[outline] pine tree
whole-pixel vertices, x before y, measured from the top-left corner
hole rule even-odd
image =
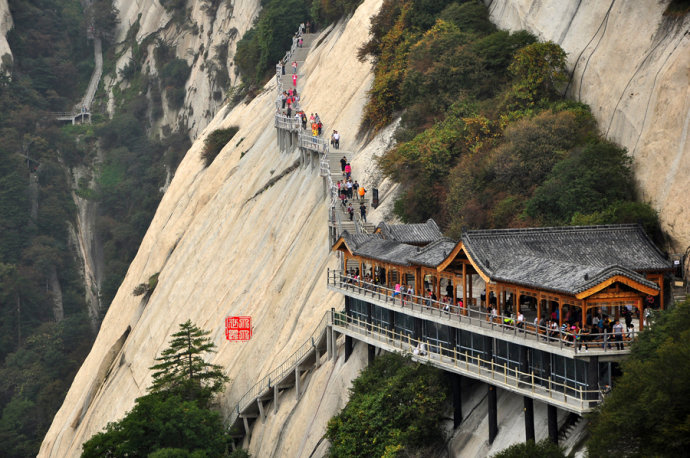
[[[221,366],[208,363],[203,359],[202,354],[214,351],[215,346],[208,337],[210,333],[199,328],[188,319],[186,323],[180,324],[180,331],[172,335],[171,345],[160,354],[156,359],[158,363],[150,368],[153,372],[153,383],[149,390],[153,393],[167,393],[173,395],[177,394],[188,400],[197,400],[205,403],[209,401],[212,395],[223,390],[224,386],[229,380],[223,373]]]

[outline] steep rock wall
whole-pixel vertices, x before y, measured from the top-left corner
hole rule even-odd
[[[561,45],[567,53],[572,76],[567,90],[570,96],[590,105],[604,135],[626,148],[633,159],[635,176],[644,200],[650,202],[659,213],[664,230],[671,236],[671,249],[684,251],[690,244],[690,214],[688,208],[690,192],[690,143],[688,132],[690,128],[690,15],[680,19],[664,17],[663,13],[669,1],[647,1],[631,2],[611,0],[603,1],[579,0],[484,0],[489,9],[491,20],[501,28],[512,30],[527,29],[543,40],[551,40]]]
[[[200,159],[204,133],[187,154],[171,182],[137,254],[105,318],[93,348],[78,373],[42,445],[39,456],[78,456],[82,443],[110,422],[121,418],[151,383],[150,367],[180,323],[188,319],[211,332],[219,351],[211,361],[224,367],[232,381],[221,403],[226,413],[253,383],[278,365],[306,340],[328,309],[342,307],[342,296],[326,291],[325,271],[336,262],[329,254],[326,229],[327,203],[318,169],[299,168],[258,194],[270,179],[292,165],[299,154],[280,154],[276,146],[276,134],[273,125],[275,82],[271,81],[262,93],[247,105],[241,105],[229,112],[222,108],[205,132],[236,124],[241,129],[209,167],[205,169]],[[343,132],[343,148],[356,151],[362,147],[353,141],[372,76],[370,64],[358,62],[352,50],[368,38],[369,17],[378,11],[381,0],[366,0],[351,20],[332,29],[305,63],[306,83],[301,88],[305,109],[319,113],[327,126],[332,126]],[[291,456],[299,450],[312,450],[319,443],[327,420],[342,404],[347,384],[362,364],[345,364],[335,360],[316,372],[296,409],[304,414],[290,416],[288,404],[262,426],[261,441],[250,444],[260,457],[267,450],[275,456]],[[232,315],[251,315],[254,329],[253,339],[247,343],[230,343],[224,340],[224,317]],[[134,287],[160,271],[158,286],[147,302],[132,295]],[[279,441],[282,429],[291,428],[292,433]],[[372,148],[382,148],[388,141],[377,140]],[[362,154],[374,154],[369,147]],[[319,419],[310,422],[316,411]]]
[[[133,26],[139,25],[134,39],[139,43],[153,34],[174,47],[176,57],[186,60],[192,68],[190,76],[185,86],[186,92],[183,109],[171,111],[164,102],[164,116],[160,124],[176,130],[179,124],[190,129],[190,138],[195,139],[214,117],[225,102],[226,91],[217,84],[210,68],[221,63],[213,61],[219,57],[220,48],[227,48],[227,57],[223,65],[228,69],[231,88],[239,83],[232,67],[236,43],[252,25],[260,10],[260,0],[243,0],[221,1],[214,15],[209,15],[206,5],[211,2],[194,1],[188,4],[188,11],[182,24],[178,24],[159,3],[146,0],[114,0],[119,11],[120,24],[117,37],[119,58],[117,64],[118,71],[128,64],[131,54],[128,50],[129,45],[125,40]],[[149,73],[156,74],[156,65],[153,56],[154,43],[148,47],[148,58],[142,68]],[[122,81],[117,74],[105,77],[106,89]],[[112,99],[109,107],[112,111]]]

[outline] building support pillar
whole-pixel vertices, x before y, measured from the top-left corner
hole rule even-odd
[[[274,414],[277,414],[278,410],[278,404],[279,390],[277,385],[274,385],[273,389],[274,393]]]
[[[488,406],[489,440],[489,444],[492,444],[496,437],[498,432],[497,419],[497,388],[489,383],[488,386]]]
[[[372,364],[374,362],[375,358],[376,347],[374,345],[368,344],[368,364]]]
[[[588,398],[591,400],[590,405],[591,407],[595,407],[598,403],[599,394],[598,396],[600,380],[599,379],[599,360],[598,356],[594,356],[589,359],[587,370],[587,379],[588,389],[590,392]]]
[[[266,417],[265,411],[264,408],[263,403],[260,398],[256,400],[259,409],[260,417],[262,421],[263,422]]]
[[[524,403],[524,411],[525,429],[525,433],[526,441],[535,441],[534,409],[533,404],[533,399],[525,395],[523,399]]]
[[[243,423],[245,431],[246,436],[250,438],[251,437],[249,423],[247,417],[243,417]]]
[[[299,367],[298,365],[295,369],[295,386],[296,400],[299,400],[300,396],[300,384],[301,372]]]
[[[345,337],[345,362],[347,362],[352,353],[353,349],[353,340],[351,336],[347,335]]]
[[[548,420],[548,434],[549,440],[555,444],[558,444],[558,433],[557,412],[557,408],[550,404],[547,406]]]
[[[461,424],[462,420],[462,396],[461,398],[462,390],[462,376],[458,374],[452,374],[452,379],[453,405],[453,414],[454,428],[456,428]]]
[[[331,328],[329,325],[326,329],[327,350],[327,358],[329,361],[332,357],[333,349],[332,335]]]

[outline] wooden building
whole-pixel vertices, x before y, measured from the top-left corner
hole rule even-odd
[[[416,295],[432,295],[439,299],[444,296],[455,305],[461,299],[463,305],[494,306],[498,315],[519,314],[521,306],[536,311],[538,321],[545,316],[557,316],[560,326],[565,321],[585,323],[591,321],[595,313],[618,318],[624,306],[636,312],[642,329],[645,304],[655,303],[662,308],[664,303],[664,274],[672,269],[672,265],[638,225],[580,226],[518,229],[478,230],[464,232],[459,242],[443,237],[432,219],[423,224],[405,225],[389,225],[382,223],[373,235],[343,233],[332,249],[342,252],[349,272],[393,289],[396,284],[411,287]],[[473,280],[480,276],[485,285],[485,302],[474,304]]]

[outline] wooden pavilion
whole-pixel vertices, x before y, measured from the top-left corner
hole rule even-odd
[[[414,288],[415,294],[432,293],[439,299],[442,295],[450,296],[454,305],[459,298],[467,305],[475,305],[472,292],[474,275],[484,280],[486,301],[479,305],[493,305],[499,313],[520,313],[520,306],[536,309],[537,319],[551,315],[557,316],[560,326],[565,321],[585,323],[595,313],[602,312],[617,319],[623,307],[637,310],[643,328],[644,298],[660,296],[659,305],[664,308],[664,274],[672,270],[671,264],[646,235],[639,225],[612,225],[466,231],[458,242],[442,236],[435,223],[431,220],[421,225],[379,225],[375,234],[351,234],[344,232],[331,249],[344,253],[345,266],[352,267],[375,283],[391,288],[398,283]]]

